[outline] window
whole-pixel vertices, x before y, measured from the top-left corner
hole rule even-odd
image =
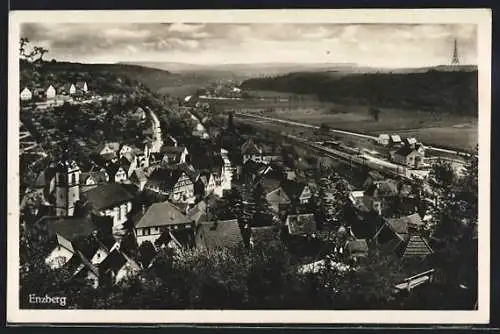
[[[146,236],[151,234],[150,228],[144,228],[143,231],[144,233],[142,234]]]

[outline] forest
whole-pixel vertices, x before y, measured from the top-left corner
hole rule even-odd
[[[440,71],[431,69],[426,72],[418,73],[378,73],[342,74],[335,72],[298,72],[272,77],[248,79],[242,83],[241,88],[248,90],[274,91],[316,95],[320,100],[340,103],[362,105],[370,105],[386,108],[397,108],[463,115],[477,115],[478,93],[478,71]]]

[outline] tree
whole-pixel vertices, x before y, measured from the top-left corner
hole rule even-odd
[[[370,107],[368,111],[371,116],[372,116],[375,121],[378,121],[381,111],[380,109],[374,107]]]
[[[218,201],[215,204],[212,208],[210,208],[212,220],[219,220],[236,219],[240,218],[243,214],[243,202],[241,194],[237,189],[232,188],[226,192],[224,196]]]

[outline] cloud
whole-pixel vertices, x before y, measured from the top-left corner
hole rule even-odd
[[[204,25],[202,24],[192,24],[178,23],[174,23],[169,26],[168,30],[172,32],[176,32],[187,33],[199,31],[199,30],[203,29]]]
[[[29,38],[35,44],[49,48],[51,58],[79,61],[154,61],[160,59],[190,62],[240,62],[276,61],[321,62],[325,61],[342,62],[356,62],[367,65],[393,64],[416,65],[448,63],[453,39],[457,37],[461,56],[465,61],[476,62],[477,27],[473,25],[415,24],[293,24],[281,23],[277,24],[181,23],[159,23],[87,24],[81,23],[49,24],[22,24],[22,35]]]

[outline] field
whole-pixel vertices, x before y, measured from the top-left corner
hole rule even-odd
[[[308,124],[320,125],[324,123],[333,128],[375,135],[382,133],[398,134],[404,137],[413,136],[428,145],[459,150],[472,150],[477,143],[478,138],[477,125],[477,117],[461,115],[439,114],[433,114],[429,112],[395,109],[380,109],[379,120],[375,121],[368,111],[368,106],[341,105],[332,103],[318,101],[310,96],[305,96],[303,100],[297,96],[289,100],[288,95],[277,93],[272,98],[272,93],[268,93],[260,99],[216,102],[227,111],[231,109]]]

